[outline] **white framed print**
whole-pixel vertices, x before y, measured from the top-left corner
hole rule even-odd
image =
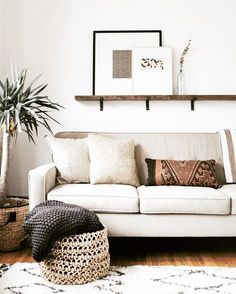
[[[173,95],[173,88],[172,79],[173,81],[172,72],[172,49],[163,47],[154,47],[152,48],[133,48],[132,65],[132,72],[133,76],[132,80],[133,84],[133,95]]]
[[[93,31],[93,74],[92,95],[133,95],[133,81],[132,83],[133,75],[132,68],[133,52],[133,48],[142,47],[158,47],[162,45],[162,31],[158,30],[134,30],[129,31]]]

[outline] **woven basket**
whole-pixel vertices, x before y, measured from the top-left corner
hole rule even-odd
[[[44,277],[49,281],[58,284],[83,284],[98,279],[107,275],[109,270],[110,263],[109,246],[107,235],[107,230],[104,228],[103,230],[95,232],[69,236],[55,242],[48,258],[40,263],[41,270]]]
[[[28,199],[25,197],[8,197],[7,202],[10,204],[7,206],[0,206],[0,251],[12,251],[20,248],[20,242],[25,238],[26,234],[22,226],[25,216],[28,212],[29,208],[28,203]]]

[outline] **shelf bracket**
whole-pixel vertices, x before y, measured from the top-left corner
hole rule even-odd
[[[194,96],[191,100],[191,111],[194,111],[195,109],[195,103],[196,99]]]
[[[100,104],[100,111],[103,111],[103,103],[104,105],[103,101],[104,103],[104,98],[100,98],[100,102],[99,100]]]
[[[150,109],[150,101],[148,97],[146,100],[146,110],[149,111]]]

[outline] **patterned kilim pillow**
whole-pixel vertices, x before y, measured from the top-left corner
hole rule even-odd
[[[147,158],[146,161],[148,168],[148,174],[147,185],[167,185],[190,186],[200,186],[205,187],[220,188],[221,186],[217,179],[215,175],[215,160],[182,160],[184,161],[176,160],[165,160],[151,159]]]

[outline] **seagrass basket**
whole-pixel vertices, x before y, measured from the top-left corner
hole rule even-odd
[[[27,197],[7,197],[8,206],[0,206],[0,251],[11,251],[19,249],[21,246],[20,244],[26,235],[26,234],[22,226],[25,216],[28,212],[29,208],[28,201]]]
[[[81,235],[72,235],[55,242],[52,248],[48,259],[41,262],[40,265],[43,276],[49,281],[58,284],[82,284],[96,280],[105,276],[108,274],[110,263],[109,246],[106,227],[104,229],[96,232],[80,234]]]

